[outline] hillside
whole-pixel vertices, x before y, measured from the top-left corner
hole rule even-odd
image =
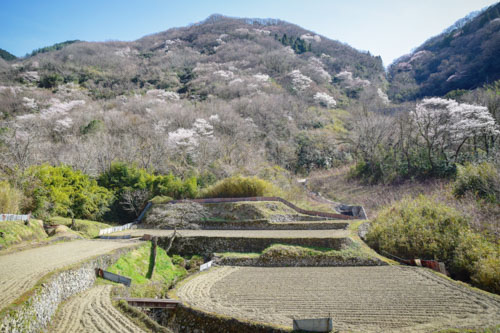
[[[361,99],[377,100],[381,103],[387,103],[383,90],[385,77],[381,59],[359,51],[345,44],[330,40],[292,24],[277,20],[240,19],[214,15],[200,23],[151,35],[132,42],[107,42],[97,43],[69,41],[34,51],[31,56],[15,61],[5,72],[0,71],[1,93],[0,111],[3,115],[4,139],[7,165],[24,167],[42,162],[68,164],[89,174],[95,174],[106,170],[112,161],[121,160],[161,172],[184,173],[194,169],[211,171],[219,178],[242,169],[257,170],[269,163],[294,171],[330,166],[335,156],[344,154],[332,144],[335,133],[343,130],[341,117],[348,106]]]
[[[18,58],[9,52],[5,50],[0,48],[0,58],[7,61],[13,60]]]
[[[429,39],[410,54],[401,57],[388,67],[388,77],[390,82],[389,97],[397,101],[411,100],[428,96],[443,96],[450,91],[458,89],[473,89],[500,79],[500,61],[498,56],[500,52],[500,2],[479,13],[473,13],[460,20],[440,34]]]

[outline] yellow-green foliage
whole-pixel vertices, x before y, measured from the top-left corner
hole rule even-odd
[[[4,181],[5,182],[0,182],[0,213],[7,214],[15,214],[19,212],[19,208],[23,197],[22,193],[18,190],[10,185],[9,183]]]
[[[48,237],[44,230],[42,221],[32,219],[27,226],[23,221],[10,221],[0,222],[0,248],[6,248],[12,245],[25,241],[41,240]]]
[[[161,204],[166,203],[172,200],[173,200],[173,198],[168,196],[156,196],[150,200],[153,204]]]
[[[469,163],[463,166],[459,165],[457,168],[457,174],[456,179],[453,185],[453,193],[458,197],[462,196],[468,192],[472,193],[479,197],[492,202],[496,202],[500,200],[500,174],[493,164],[486,162],[476,165]]]
[[[71,230],[78,232],[82,236],[86,238],[96,238],[99,234],[99,230],[107,228],[112,227],[112,225],[104,223],[88,220],[75,219],[75,228]],[[52,217],[50,220],[51,223],[56,224],[64,225],[69,227],[72,223],[72,218],[56,217]]]
[[[220,198],[243,197],[270,196],[279,195],[280,191],[274,185],[267,181],[254,177],[233,176],[222,180],[202,191],[201,196],[205,198]]]
[[[32,166],[25,171],[24,178],[24,184],[25,194],[32,199],[32,206],[27,208],[32,211],[35,216],[57,215],[69,217],[73,216],[81,218],[96,219],[108,210],[108,206],[112,197],[112,193],[107,189],[98,185],[96,181],[80,171],[66,165],[54,166],[45,164],[37,166]]]
[[[470,229],[467,222],[467,218],[454,209],[438,202],[434,198],[421,195],[415,199],[405,198],[389,207],[384,208],[373,222],[366,241],[377,250],[386,252],[404,258],[434,259],[444,261],[453,277],[470,281],[479,287],[493,292],[500,293],[500,243],[490,241]]]
[[[133,287],[131,291],[132,296],[143,297],[149,297],[162,296],[171,285],[178,279],[184,277],[187,273],[185,268],[173,264],[171,259],[166,253],[164,249],[157,247],[157,254],[154,272],[150,279],[147,276],[150,269],[151,257],[151,244],[150,242],[135,250],[130,252],[123,256],[113,265],[107,271],[132,278]]]
[[[372,223],[372,227],[367,237],[368,243],[376,249],[381,250],[403,257],[427,259],[437,259],[449,262],[452,258],[462,232],[468,229],[466,218],[452,208],[438,202],[434,199],[421,195],[415,199],[405,198],[391,206],[383,209]]]

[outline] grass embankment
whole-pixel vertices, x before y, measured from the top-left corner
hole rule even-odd
[[[223,258],[283,258],[294,258],[298,259],[310,257],[331,257],[339,260],[362,259],[369,259],[374,257],[365,251],[359,243],[352,243],[348,248],[340,250],[336,250],[328,248],[295,246],[282,244],[274,244],[264,250],[260,253],[243,253],[231,252],[217,253],[217,255]]]
[[[31,219],[27,225],[22,221],[10,221],[0,222],[0,249],[4,249],[16,244],[29,241],[40,241],[48,237],[43,227],[43,222],[39,220]]]
[[[150,272],[152,262],[151,249],[152,245],[148,242],[137,249],[128,253],[120,258],[115,264],[108,268],[108,271],[128,277],[132,279],[132,284],[129,291],[131,297],[163,297],[171,286],[177,281],[187,275],[188,271],[199,259],[195,256],[189,260],[176,256],[170,258],[166,253],[164,249],[157,247],[156,263],[153,273]],[[152,277],[148,278],[149,274]]]
[[[99,230],[107,228],[114,226],[109,224],[95,221],[87,220],[75,219],[75,226],[72,230],[80,235],[85,238],[96,238],[99,234]],[[56,217],[52,217],[49,221],[54,224],[64,225],[70,227],[72,223],[72,218]]]

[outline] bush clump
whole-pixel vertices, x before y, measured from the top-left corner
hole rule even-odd
[[[471,282],[479,287],[492,292],[500,293],[500,276],[499,272],[500,248],[498,242],[488,240],[481,235],[471,230],[468,224],[468,219],[455,209],[438,202],[433,198],[422,195],[414,199],[405,198],[389,207],[384,208],[372,223],[372,227],[367,235],[367,242],[378,251],[386,252],[402,258],[417,258],[444,261],[452,277]]]
[[[256,177],[233,176],[222,180],[207,188],[201,192],[201,197],[208,198],[228,198],[245,197],[268,196],[279,195],[279,190],[274,185],[269,182]]]
[[[484,162],[476,165],[469,163],[463,166],[459,165],[457,168],[457,174],[456,179],[453,185],[453,194],[458,197],[462,197],[467,193],[472,193],[480,198],[493,203],[500,201],[500,174],[494,165],[488,162]]]
[[[22,204],[23,196],[22,192],[15,188],[11,186],[8,182],[4,181],[5,182],[0,182],[0,213],[7,214],[16,214],[19,212],[21,204]]]
[[[405,198],[391,206],[383,209],[373,222],[370,231],[367,236],[367,242],[376,249],[406,258],[437,259],[450,263],[453,257],[454,251],[458,244],[461,233],[468,229],[467,219],[452,208],[438,202],[432,198],[421,195],[415,199]]]
[[[96,181],[85,174],[66,165],[54,166],[45,164],[28,168],[23,177],[23,184],[25,195],[31,199],[31,203],[24,209],[33,212],[34,216],[38,217],[55,216],[72,217],[95,220],[100,218],[108,209],[108,206],[112,198],[112,193],[107,189],[98,185]]]

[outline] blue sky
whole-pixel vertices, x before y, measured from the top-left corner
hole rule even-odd
[[[230,1],[214,0],[210,1],[194,0],[98,0],[0,0],[0,47],[18,56],[22,56],[37,48],[72,39],[92,41],[121,40],[134,40],[148,34],[201,21],[213,13],[241,17],[278,18],[296,24],[332,39],[339,40],[361,50],[368,50],[375,55],[381,55],[385,65],[414,48],[430,37],[437,34],[460,18],[473,11],[498,2],[491,0],[310,0],[305,1],[293,0],[236,0]]]

